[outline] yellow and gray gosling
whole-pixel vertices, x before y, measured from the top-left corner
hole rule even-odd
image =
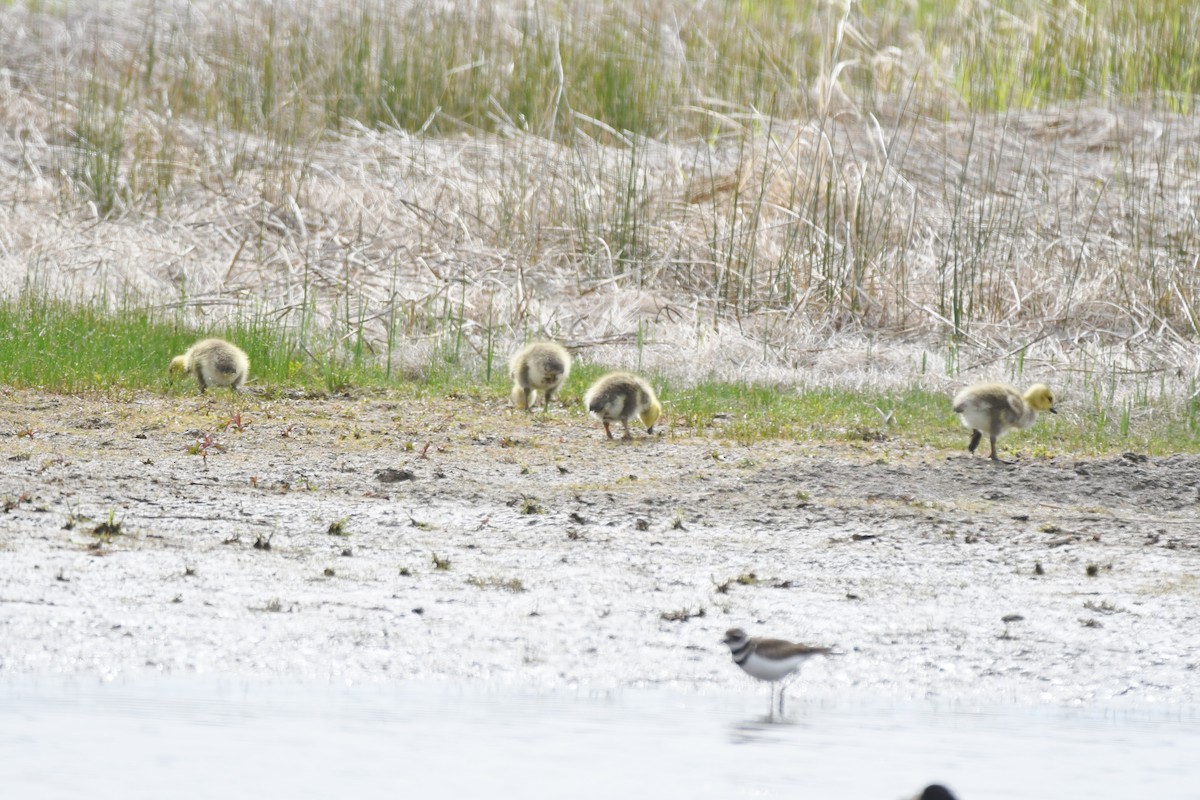
[[[964,425],[973,430],[968,449],[971,454],[975,452],[984,434],[989,437],[991,448],[990,459],[1000,462],[996,452],[996,439],[1006,431],[1015,428],[1030,428],[1036,421],[1038,412],[1056,413],[1053,396],[1049,388],[1041,383],[1031,386],[1023,395],[1016,389],[1008,385],[996,383],[981,383],[963,389],[953,398],[953,409],[960,417]]]
[[[170,365],[170,372],[190,372],[196,377],[201,393],[205,392],[208,386],[229,386],[233,392],[243,385],[248,376],[250,364],[247,355],[235,345],[221,339],[212,338],[199,341],[186,351],[183,355],[174,357]]]
[[[617,372],[604,375],[589,388],[584,397],[584,404],[588,411],[601,420],[608,438],[613,439],[609,423],[619,421],[624,425],[624,439],[632,439],[629,422],[638,417],[647,427],[647,432],[652,434],[654,425],[661,415],[662,408],[652,388],[644,379],[628,373]]]
[[[509,370],[513,385],[511,397],[514,406],[518,409],[529,410],[539,398],[544,401],[544,410],[548,411],[551,397],[565,382],[570,373],[571,357],[566,349],[554,342],[534,342],[522,348],[509,361]]]

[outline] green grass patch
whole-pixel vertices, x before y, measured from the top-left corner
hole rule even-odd
[[[234,342],[250,356],[252,381],[261,386],[334,391],[352,386],[373,386],[386,384],[386,374],[379,365],[311,337],[307,341],[274,323],[263,314],[241,311],[225,322],[203,331],[176,310],[151,307],[130,299],[112,303],[103,299],[76,302],[51,298],[35,291],[25,291],[17,298],[0,301],[0,364],[4,365],[3,379],[8,385],[66,392],[137,388],[158,391],[195,391],[195,382],[188,376],[168,376],[169,362],[200,338],[215,336]]]
[[[0,303],[0,377],[6,385],[67,393],[140,389],[157,392],[187,394],[197,390],[190,376],[168,376],[169,361],[201,337],[220,336],[238,344],[251,357],[251,384],[269,393],[291,389],[322,391],[383,388],[411,396],[469,397],[496,402],[506,398],[509,387],[502,356],[494,353],[492,367],[473,366],[460,359],[450,331],[425,368],[403,378],[388,369],[385,358],[356,347],[352,336],[348,347],[310,334],[306,339],[262,313],[238,312],[225,324],[204,331],[184,321],[179,310],[153,308],[133,302],[69,302],[29,291]],[[700,435],[747,445],[778,439],[868,445],[883,453],[927,446],[949,450],[964,450],[969,436],[950,409],[950,395],[916,388],[895,392],[714,382],[689,385],[661,376],[650,376],[665,409],[665,429],[675,436]],[[1001,452],[1029,457],[1103,455],[1127,450],[1156,455],[1200,451],[1200,400],[1195,397],[1176,409],[1148,393],[1117,407],[1097,389],[1080,397],[1060,398],[1060,415],[1043,414],[1033,429],[1008,434],[1000,440]],[[588,386],[606,372],[634,365],[603,365],[578,360],[557,401],[583,414],[580,404]]]

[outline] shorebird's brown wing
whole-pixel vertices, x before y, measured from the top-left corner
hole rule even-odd
[[[770,658],[785,658],[798,655],[808,655],[827,654],[831,652],[832,648],[795,643],[784,640],[774,639],[760,639],[755,642],[755,651],[761,655]]]

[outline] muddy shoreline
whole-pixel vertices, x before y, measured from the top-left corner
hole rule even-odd
[[[668,683],[750,687],[718,641],[727,627],[837,646],[843,655],[805,666],[802,691],[850,696],[938,697],[1061,703],[1197,703],[1200,692],[1200,457],[1053,458],[997,467],[961,453],[874,442],[856,446],[771,441],[747,448],[715,435],[667,429],[659,436],[612,443],[576,409],[529,415],[468,398],[413,403],[386,396],[281,399],[136,395],[120,400],[7,392],[0,413],[0,561],[0,674],[129,675],[144,671],[297,678],[500,680],[548,686]]]

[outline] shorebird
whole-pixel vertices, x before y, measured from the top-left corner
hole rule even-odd
[[[739,627],[727,630],[723,642],[730,648],[734,662],[750,676],[771,683],[771,715],[773,719],[776,706],[775,699],[775,685],[798,670],[807,659],[817,655],[827,655],[833,652],[829,647],[814,646],[777,639],[750,637]],[[785,684],[780,684],[778,708],[782,716]]]

